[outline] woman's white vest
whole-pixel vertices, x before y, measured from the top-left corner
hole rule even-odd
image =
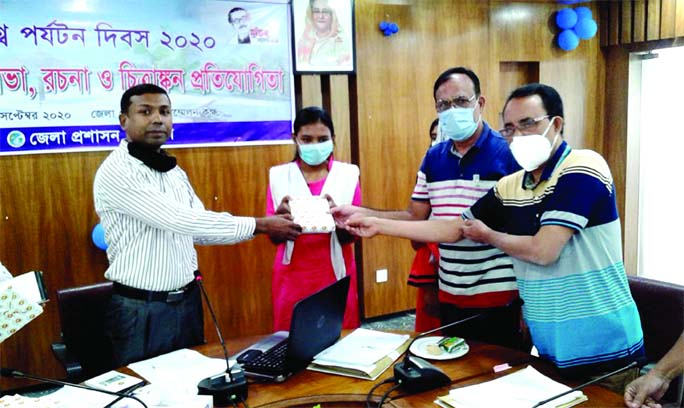
[[[277,209],[283,198],[288,195],[293,198],[308,197],[312,195],[300,169],[294,161],[286,164],[272,167],[269,175],[271,193],[273,201],[273,208]],[[334,161],[321,192],[321,197],[328,193],[337,205],[351,204],[359,179],[359,168],[355,165]],[[336,234],[331,233],[331,260],[335,275],[338,280],[346,275],[346,269],[341,246]],[[294,247],[294,241],[287,241],[282,263],[288,265],[290,261]]]

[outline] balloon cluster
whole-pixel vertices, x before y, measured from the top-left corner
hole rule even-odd
[[[398,25],[395,23],[385,21],[381,21],[379,24],[379,29],[383,32],[384,36],[388,37],[393,35],[397,33],[399,29]]]
[[[91,237],[93,242],[99,249],[106,250],[109,245],[105,242],[104,235],[104,230],[102,226],[98,222],[95,226],[92,231]]]
[[[597,22],[593,19],[591,10],[586,7],[578,7],[574,9],[570,8],[565,8],[558,11],[556,15],[556,23],[561,31],[558,37],[557,41],[560,48],[566,51],[570,51],[574,49],[579,45],[580,39],[586,40],[592,38],[597,33]]]

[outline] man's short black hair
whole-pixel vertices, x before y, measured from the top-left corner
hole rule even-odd
[[[234,12],[243,11],[246,13],[247,12],[244,8],[240,7],[233,7],[228,13],[228,22],[232,24],[233,23],[232,19],[232,15]]]
[[[508,97],[505,103],[502,111],[505,111],[507,104],[513,99],[523,98],[535,95],[537,95],[541,98],[543,106],[550,118],[557,116],[564,119],[563,103],[561,98],[557,91],[552,87],[544,84],[536,83],[531,83],[522,86],[514,90]]]
[[[153,84],[146,83],[133,86],[125,91],[121,98],[120,104],[121,112],[122,114],[126,114],[131,104],[131,97],[138,95],[147,94],[165,94],[168,98],[168,94],[166,90],[158,86]]]
[[[463,74],[469,77],[473,83],[476,97],[479,97],[481,92],[480,85],[480,81],[477,75],[471,70],[467,68],[463,67],[454,67],[448,69],[439,75],[437,79],[434,84],[433,91],[433,96],[436,101],[436,93],[438,89],[441,85],[449,80],[452,75],[457,74]]]

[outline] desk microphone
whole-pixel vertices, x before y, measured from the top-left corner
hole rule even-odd
[[[248,392],[247,381],[243,371],[239,366],[235,366],[231,367],[226,346],[217,321],[215,314],[211,305],[203,284],[201,272],[197,269],[194,273],[196,281],[200,288],[209,310],[221,344],[226,362],[227,367],[226,371],[204,379],[198,384],[198,391],[199,395],[212,395],[214,406],[221,407],[233,405],[237,402],[246,400]]]
[[[475,314],[475,315],[456,321],[450,323],[417,335],[411,342],[406,352],[405,358],[394,366],[394,377],[403,389],[410,393],[416,393],[429,390],[447,385],[451,383],[451,379],[441,370],[424,359],[415,356],[411,356],[410,348],[417,339],[422,338],[437,331],[452,327],[470,320],[482,316],[482,314]]]
[[[573,392],[583,389],[585,387],[600,381],[604,379],[622,372],[627,370],[638,366],[638,361],[634,361],[627,365],[614,371],[604,375],[585,383],[571,389],[535,404],[532,408],[536,408],[542,406],[547,403],[551,401]]]
[[[143,401],[138,398],[123,392],[114,392],[84,385],[71,383],[33,375],[27,374],[17,370],[9,368],[0,368],[0,376],[14,378],[23,378],[35,380],[41,382],[74,387],[103,393],[119,397],[120,398],[129,398],[135,400],[140,403],[143,407],[147,408],[147,405]]]

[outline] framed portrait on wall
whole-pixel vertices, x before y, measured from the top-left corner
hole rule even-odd
[[[354,22],[354,0],[292,0],[293,40],[294,69],[296,73],[353,73],[355,69]]]

